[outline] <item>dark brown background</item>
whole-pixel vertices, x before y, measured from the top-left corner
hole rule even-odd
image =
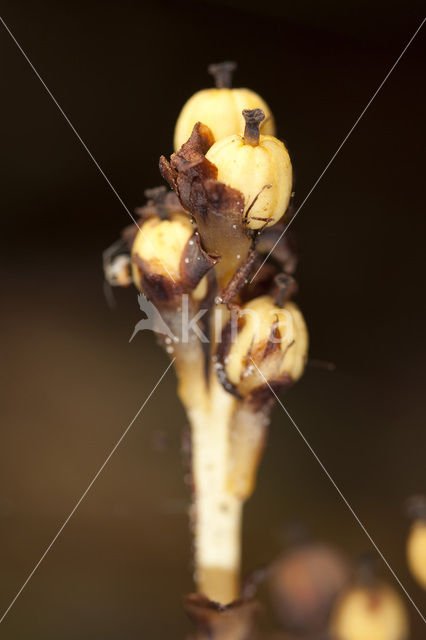
[[[102,293],[101,252],[130,220],[6,32],[0,31],[3,78],[1,147],[5,154],[2,194],[4,308],[2,312],[4,391],[0,452],[0,604],[7,606],[168,363],[150,335],[141,333],[130,346],[127,341],[139,316],[135,291],[117,292],[117,310],[109,312]],[[285,400],[288,409],[420,607],[425,611],[425,596],[410,577],[403,558],[407,526],[402,505],[409,494],[426,490],[424,410],[425,319],[424,278],[424,56],[424,30],[411,47],[293,224],[301,246],[299,300],[310,328],[312,357],[336,362],[335,374],[312,368]],[[279,4],[240,2],[15,2],[3,1],[3,17],[130,209],[142,202],[144,188],[158,184],[157,157],[170,152],[174,122],[181,106],[194,91],[211,83],[204,70],[210,61],[238,59],[237,85],[253,87],[269,101],[292,155],[297,174],[296,195],[300,203],[422,19],[421,2]],[[170,372],[0,628],[0,638],[183,639],[188,626],[181,608],[181,595],[192,588],[185,488],[179,449],[185,416],[175,396],[174,379]],[[354,555],[370,548],[369,542],[281,410],[276,410],[256,493],[247,506],[244,533],[244,568],[248,572],[277,553],[283,544],[285,527],[292,521],[306,522],[317,537],[338,544]],[[413,639],[425,637],[422,623],[407,603],[412,615]],[[383,565],[383,576],[393,581]]]

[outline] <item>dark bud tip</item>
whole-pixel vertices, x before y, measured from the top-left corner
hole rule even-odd
[[[377,582],[378,557],[372,552],[367,552],[360,555],[357,560],[356,567],[356,577],[359,584],[367,588],[373,588]]]
[[[415,495],[408,499],[406,504],[406,508],[407,514],[410,518],[417,520],[418,519],[426,521],[426,496],[422,495]]]
[[[244,136],[244,140],[246,144],[251,144],[252,146],[256,146],[259,144],[260,132],[260,124],[265,118],[264,110],[256,108],[251,110],[247,109],[243,109],[242,113],[246,123],[245,127]]]
[[[208,67],[208,72],[213,76],[215,80],[216,88],[231,88],[232,84],[232,78],[233,74],[237,67],[236,62],[232,61],[224,61],[226,62],[210,64]]]
[[[295,292],[297,288],[296,282],[294,278],[290,275],[283,273],[279,273],[274,277],[275,293],[275,302],[278,307],[282,308],[285,304]]]

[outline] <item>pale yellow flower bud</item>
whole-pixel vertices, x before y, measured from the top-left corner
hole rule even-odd
[[[188,217],[183,214],[177,213],[171,215],[170,219],[162,219],[157,216],[149,218],[144,222],[136,236],[132,248],[132,268],[133,280],[137,288],[155,301],[167,303],[181,294],[186,292],[194,294],[197,300],[203,299],[207,292],[207,283],[204,277],[207,272],[215,264],[215,260],[202,250],[198,238]]]
[[[398,594],[387,585],[380,584],[370,588],[361,586],[353,587],[345,593],[337,604],[331,624],[331,635],[334,640],[407,640],[409,631],[409,624],[405,607]]]
[[[132,256],[138,256],[148,264],[152,273],[179,280],[180,276],[181,261],[183,250],[194,231],[189,219],[183,215],[176,214],[172,220],[162,220],[158,217],[154,217],[147,220],[137,234],[132,249]],[[137,266],[133,261],[132,269],[135,284],[140,290],[140,276]]]
[[[409,535],[407,543],[407,558],[409,567],[414,577],[423,588],[426,589],[426,520],[419,519],[413,522]]]
[[[265,379],[274,386],[286,385],[295,381],[302,375],[306,361],[308,346],[308,335],[305,321],[298,307],[292,302],[287,302],[282,308],[276,305],[274,299],[269,296],[261,296],[250,301],[241,308],[237,336],[232,336],[235,324],[231,319],[224,331],[219,357],[223,375],[227,381],[243,398],[256,389],[266,387]]]
[[[247,126],[243,135],[235,134],[219,141],[212,145],[206,154],[206,158],[216,166],[218,171],[217,180],[241,192],[244,198],[243,220],[249,229],[257,229],[274,224],[279,221],[287,209],[291,195],[293,182],[292,167],[288,152],[284,144],[273,136],[260,134],[259,125],[264,117],[262,110],[244,111]]]
[[[216,78],[217,87],[203,90],[196,93],[186,102],[177,120],[174,137],[174,147],[176,151],[188,140],[196,123],[201,122],[210,128],[216,141],[236,133],[242,133],[245,125],[241,110],[260,108],[265,112],[266,118],[263,129],[263,133],[273,135],[275,131],[273,116],[267,104],[258,94],[251,90],[243,88],[230,88],[230,63],[224,63],[220,65],[212,65],[211,70]]]

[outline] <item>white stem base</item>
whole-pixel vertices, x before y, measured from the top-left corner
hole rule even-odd
[[[213,381],[206,406],[192,409],[189,414],[192,427],[192,457],[195,491],[194,518],[195,560],[198,590],[212,600],[225,604],[237,599],[239,592],[240,548],[242,500],[229,490],[227,483],[230,440],[230,423],[235,407],[235,399],[221,387],[218,382]]]

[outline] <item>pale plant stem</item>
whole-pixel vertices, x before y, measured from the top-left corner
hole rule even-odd
[[[236,400],[226,392],[213,377],[209,391],[209,396],[204,406],[191,410],[189,414],[192,432],[192,460],[195,491],[194,502],[195,513],[194,528],[196,578],[199,591],[203,593],[212,600],[225,604],[235,600],[239,594],[239,579],[241,556],[241,522],[243,501],[230,490],[227,483],[231,422]]]
[[[257,470],[264,448],[267,429],[269,422],[269,412],[261,409],[254,411],[251,406],[243,402],[239,402],[234,415],[230,435],[230,450],[228,458],[228,489],[245,501],[252,493],[254,488]]]
[[[257,465],[262,451],[265,427],[265,416],[261,413],[254,413],[223,388],[212,368],[207,384],[204,368],[204,360],[200,343],[194,343],[175,349],[179,396],[187,412],[191,428],[191,457],[194,494],[191,512],[194,543],[195,577],[198,591],[214,601],[226,604],[238,598],[240,594],[241,533],[243,503],[252,491]]]

